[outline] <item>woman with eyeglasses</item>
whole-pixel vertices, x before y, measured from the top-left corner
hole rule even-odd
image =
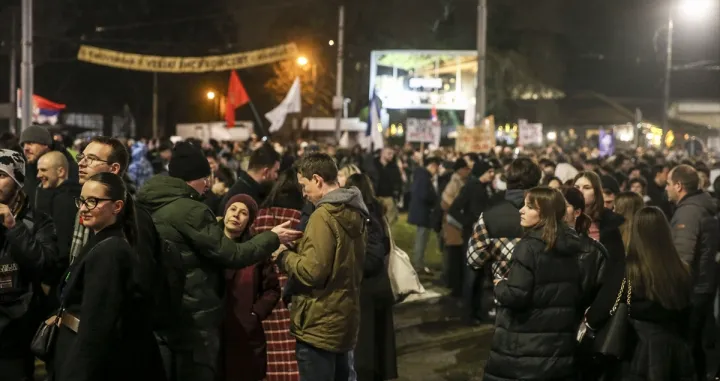
[[[156,342],[153,335],[150,317],[150,290],[140,285],[138,270],[139,258],[133,247],[137,241],[138,233],[133,202],[122,179],[113,173],[99,173],[89,178],[76,201],[79,210],[81,223],[94,232],[64,277],[60,287],[60,297],[63,308],[56,338],[53,381],[127,380],[163,380],[164,376]]]

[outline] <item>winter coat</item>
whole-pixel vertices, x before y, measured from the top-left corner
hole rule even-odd
[[[60,267],[58,263],[54,223],[48,217],[34,213],[27,201],[17,214],[15,227],[7,229],[0,224],[0,286],[0,345],[0,358],[16,357],[27,350],[32,337],[40,321],[33,321],[35,315],[31,309],[31,301],[33,297],[33,281],[43,276],[47,270],[55,271]]]
[[[287,251],[280,255],[277,262],[291,277],[304,287],[293,295],[291,315],[291,331],[298,340],[323,350],[339,353],[346,352],[354,348],[357,338],[360,316],[360,288],[362,280],[367,238],[368,212],[358,188],[352,187],[348,189],[341,188],[331,191],[318,202],[298,246],[297,252]]]
[[[31,205],[35,208],[35,198],[37,189],[40,183],[38,177],[37,161],[34,163],[26,163],[25,168],[25,179],[23,187],[23,190],[27,195]],[[50,150],[60,152],[65,156],[68,161],[69,166],[68,169],[68,180],[78,182],[79,180],[79,171],[77,162],[60,142],[54,142]]]
[[[690,306],[680,310],[668,310],[658,303],[650,300],[641,294],[638,286],[634,285],[631,300],[630,317],[633,333],[627,340],[627,355],[622,363],[608,365],[603,368],[607,380],[669,380],[688,381],[695,380],[695,370],[692,352],[687,340],[687,330],[689,323],[691,308]],[[610,319],[610,311],[614,305],[623,280],[626,276],[625,260],[611,264],[607,269],[603,284],[586,315],[588,325],[596,330],[600,330]],[[621,299],[627,300],[627,285]]]
[[[408,212],[408,223],[419,227],[432,228],[431,217],[432,213],[435,208],[438,201],[438,197],[437,192],[433,184],[433,177],[427,169],[423,167],[419,167],[414,170],[410,204]]]
[[[259,235],[244,243],[237,243],[226,237],[221,226],[210,209],[200,201],[200,195],[181,179],[168,176],[154,176],[138,191],[137,202],[151,214],[161,238],[174,244],[182,254],[186,272],[185,294],[183,300],[183,314],[177,318],[180,329],[166,334],[171,346],[180,349],[190,349],[204,342],[204,333],[217,329],[222,321],[223,290],[225,281],[223,269],[238,269],[266,260],[279,246],[279,240],[276,234],[268,232]],[[196,361],[214,366],[216,359],[201,358]]]
[[[225,380],[232,381],[241,379],[251,381],[264,380],[266,373],[267,348],[262,321],[268,318],[279,300],[281,292],[277,274],[273,269],[274,265],[269,260],[237,270],[227,270],[227,295],[223,328]],[[247,221],[250,226],[253,221]]]
[[[694,294],[712,294],[716,292],[718,267],[715,258],[718,248],[718,233],[720,229],[716,216],[718,212],[716,204],[710,195],[702,190],[695,193],[686,195],[678,204],[671,221],[673,241],[680,257],[691,267],[694,278]]]
[[[365,259],[363,269],[363,278],[360,294],[360,325],[357,343],[354,352],[355,368],[359,381],[389,380],[397,378],[397,359],[392,307],[394,303],[394,299],[387,268],[387,258],[391,248],[380,204],[374,203],[368,206],[370,216]]]
[[[377,197],[389,197],[396,198],[400,195],[403,183],[400,171],[395,160],[390,161],[386,166],[382,165],[379,158],[374,158],[371,165],[368,166],[367,175],[369,176],[373,183],[375,191]]]
[[[152,300],[147,285],[141,285],[135,282],[135,272],[140,257],[125,239],[120,223],[103,229],[90,239],[70,269],[61,288],[62,298],[66,300],[66,311],[81,321],[76,333],[64,325],[59,326],[54,355],[54,381],[134,380],[149,380],[164,379],[162,363],[157,343],[153,334],[150,311]]]
[[[494,294],[499,305],[491,350],[485,370],[485,381],[528,380],[574,380],[576,375],[575,360],[576,335],[582,312],[578,307],[581,297],[580,277],[581,273],[577,258],[582,245],[577,234],[566,226],[562,226],[557,236],[555,246],[548,250],[539,230],[533,230],[523,237],[514,250],[512,265],[507,278],[496,285]]]
[[[67,268],[69,264],[69,254],[75,219],[78,209],[75,203],[75,198],[79,197],[82,187],[76,182],[69,180],[65,180],[59,187],[50,189],[38,188],[36,194],[35,210],[51,217],[55,225],[57,239],[58,257],[62,262],[57,272],[45,280],[44,283],[52,286],[56,285]]]
[[[597,223],[600,233],[599,241],[605,248],[608,255],[608,259],[614,262],[624,260],[626,251],[624,243],[622,239],[622,235],[619,228],[625,220],[624,217],[608,209],[603,209],[603,210]]]
[[[137,142],[132,146],[131,153],[131,162],[128,167],[127,174],[130,179],[135,185],[139,189],[145,182],[154,175],[153,167],[147,156],[148,148],[143,142]]]
[[[584,308],[588,308],[596,296],[603,283],[609,257],[607,252],[602,244],[585,234],[579,234],[581,249],[579,253],[580,267],[582,275],[581,279],[582,285],[582,294],[583,296],[581,306]]]
[[[473,225],[489,205],[491,199],[495,193],[491,183],[481,183],[476,177],[469,177],[461,191],[450,206],[447,214],[460,223],[463,227],[463,240],[465,244],[472,235]]]

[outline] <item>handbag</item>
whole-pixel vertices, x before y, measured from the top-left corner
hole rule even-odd
[[[600,354],[618,359],[622,358],[625,353],[627,346],[628,335],[630,327],[629,316],[631,303],[632,287],[630,283],[627,279],[623,279],[622,284],[614,305],[610,312],[611,318],[597,333],[594,338],[593,347],[594,352]],[[625,304],[621,300],[626,283],[628,287],[627,298]]]
[[[391,230],[388,225],[387,231],[391,246],[387,261],[387,268],[392,290],[396,303],[400,302],[408,296],[412,294],[423,294],[425,290],[413,266],[407,253],[398,247],[392,237]]]
[[[34,335],[30,344],[30,350],[36,357],[43,361],[47,361],[49,356],[53,353],[53,348],[57,331],[61,322],[61,316],[65,308],[60,308],[57,313],[46,320],[40,325]]]

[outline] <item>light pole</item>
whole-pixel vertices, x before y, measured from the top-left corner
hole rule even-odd
[[[668,18],[666,27],[667,31],[666,56],[666,62],[664,76],[663,99],[663,111],[662,120],[663,140],[669,129],[669,115],[671,92],[671,80],[673,68],[673,47],[674,25],[674,12],[676,11],[675,2],[672,1],[668,11]],[[681,11],[686,17],[695,19],[703,17],[712,12],[713,8],[716,4],[714,0],[683,0],[677,5],[677,10]]]
[[[478,0],[477,19],[477,66],[476,89],[476,95],[475,118],[474,125],[479,126],[485,116],[486,110],[486,95],[485,82],[486,60],[487,21],[487,0]]]
[[[34,92],[33,75],[33,23],[33,0],[22,0],[22,7],[21,12],[22,22],[22,53],[21,76],[22,101],[21,102],[22,107],[21,118],[22,131],[32,124],[33,106],[34,108],[32,97]]]

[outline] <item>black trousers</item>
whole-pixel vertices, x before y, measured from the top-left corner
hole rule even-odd
[[[692,311],[690,315],[689,328],[688,332],[691,343],[696,372],[698,379],[703,381],[707,380],[707,373],[706,354],[704,348],[704,339],[709,318],[713,310],[714,294],[695,294],[692,299]]]
[[[451,291],[451,296],[456,297],[462,296],[465,263],[465,257],[462,245],[456,246],[446,245],[444,250],[446,282]]]

